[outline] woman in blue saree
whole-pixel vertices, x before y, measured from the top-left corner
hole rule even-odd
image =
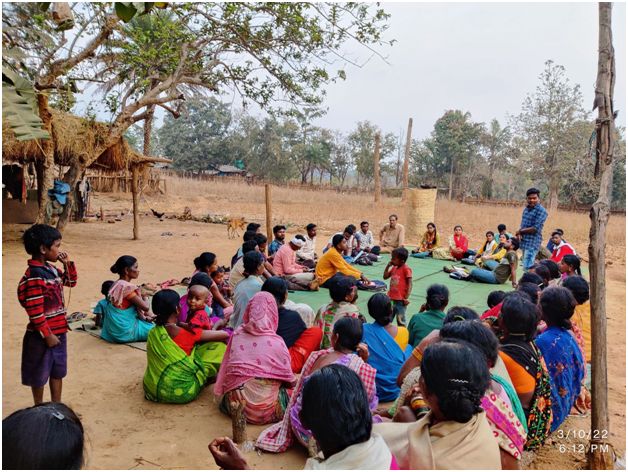
[[[582,354],[575,338],[571,331],[571,324],[570,319],[573,315],[576,305],[576,301],[570,291],[563,287],[549,287],[541,293],[540,302],[542,317],[548,328],[536,338],[536,343],[545,360],[550,376],[552,407],[552,422],[550,432],[555,431],[565,420],[579,395],[585,370],[585,366]]]
[[[111,272],[119,275],[119,280],[114,283],[110,289],[107,298],[107,303],[104,309],[103,325],[100,338],[112,343],[126,343],[143,341],[147,340],[148,333],[154,325],[151,320],[155,317],[151,314],[149,304],[141,295],[138,287],[130,282],[140,276],[136,257],[126,255],[120,257],[111,268]]]
[[[383,293],[376,293],[368,300],[368,309],[370,316],[374,318],[376,322],[363,325],[363,342],[368,346],[369,352],[368,363],[377,370],[376,379],[377,394],[380,400],[385,402],[395,400],[401,391],[396,381],[401,368],[411,353],[413,347],[408,344],[409,332],[405,327],[399,327],[392,324],[393,318],[391,299]]]

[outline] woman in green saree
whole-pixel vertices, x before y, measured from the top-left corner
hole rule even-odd
[[[230,336],[224,331],[193,329],[185,328],[177,325],[180,297],[174,290],[161,290],[154,295],[152,302],[152,310],[156,314],[155,327],[148,333],[147,348],[147,366],[144,377],[143,385],[146,398],[152,401],[164,403],[188,403],[197,397],[209,378],[215,376],[222,361],[226,348],[225,342]]]

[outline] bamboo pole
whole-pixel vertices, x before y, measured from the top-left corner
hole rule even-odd
[[[591,436],[588,457],[588,467],[592,469],[613,469],[612,448],[608,442],[609,428],[607,372],[606,304],[605,283],[605,261],[606,231],[610,213],[610,196],[612,181],[612,166],[615,128],[614,122],[613,96],[615,77],[615,64],[611,25],[612,3],[599,3],[599,20],[598,71],[595,92],[594,109],[598,107],[598,117],[596,121],[596,161],[595,176],[601,175],[599,195],[590,212],[591,225],[588,251],[590,263],[590,286],[592,363],[592,397]]]
[[[139,200],[138,189],[139,171],[138,166],[132,166],[132,182],[133,216],[133,240],[139,240]]]
[[[272,228],[272,190],[270,184],[265,184],[265,194],[266,216],[266,224],[267,238],[271,239],[273,237]]]
[[[374,203],[381,203],[381,186],[380,163],[380,156],[381,136],[379,132],[375,136],[375,148],[373,160],[374,170]]]
[[[408,198],[408,191],[409,169],[409,162],[411,146],[411,140],[413,119],[409,118],[407,131],[404,161],[402,179],[402,202],[406,202]]]

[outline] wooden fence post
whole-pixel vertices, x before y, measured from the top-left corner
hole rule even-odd
[[[132,167],[132,197],[133,203],[133,240],[139,240],[139,199],[138,190],[139,170],[137,164]]]
[[[409,162],[411,146],[411,138],[413,119],[409,117],[407,132],[407,139],[405,149],[404,161],[402,179],[402,202],[406,202],[408,198],[408,194],[409,166]]]
[[[267,236],[271,241],[273,236],[272,229],[272,199],[271,184],[265,184],[265,194],[266,216],[266,226]]]
[[[379,131],[375,136],[375,140],[374,163],[373,161],[374,169],[374,202],[377,203],[381,202],[381,186],[380,163],[380,153],[381,137]]]
[[[590,440],[588,456],[588,468],[600,470],[614,468],[611,446],[607,441],[609,432],[607,369],[607,358],[605,272],[605,262],[606,231],[610,213],[610,197],[612,181],[612,166],[615,128],[614,123],[613,92],[615,77],[615,62],[611,26],[612,3],[599,3],[599,19],[598,71],[595,92],[594,109],[598,107],[598,117],[596,121],[596,158],[595,177],[600,176],[600,190],[597,200],[593,205],[590,212],[591,225],[588,251],[590,263],[590,288],[592,359],[592,406]]]

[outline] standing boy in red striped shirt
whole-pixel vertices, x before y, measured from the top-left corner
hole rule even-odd
[[[61,233],[49,225],[35,224],[23,234],[23,241],[26,252],[32,256],[28,263],[28,267],[18,286],[18,299],[30,318],[23,341],[21,373],[23,384],[31,387],[35,405],[42,403],[45,385],[49,382],[52,402],[61,402],[62,380],[67,374],[67,353],[66,334],[69,328],[67,323],[63,287],[67,286],[72,287],[76,285],[77,275],[74,263],[69,261],[67,253],[60,252]],[[59,261],[64,265],[64,271],[60,270],[50,263]]]

